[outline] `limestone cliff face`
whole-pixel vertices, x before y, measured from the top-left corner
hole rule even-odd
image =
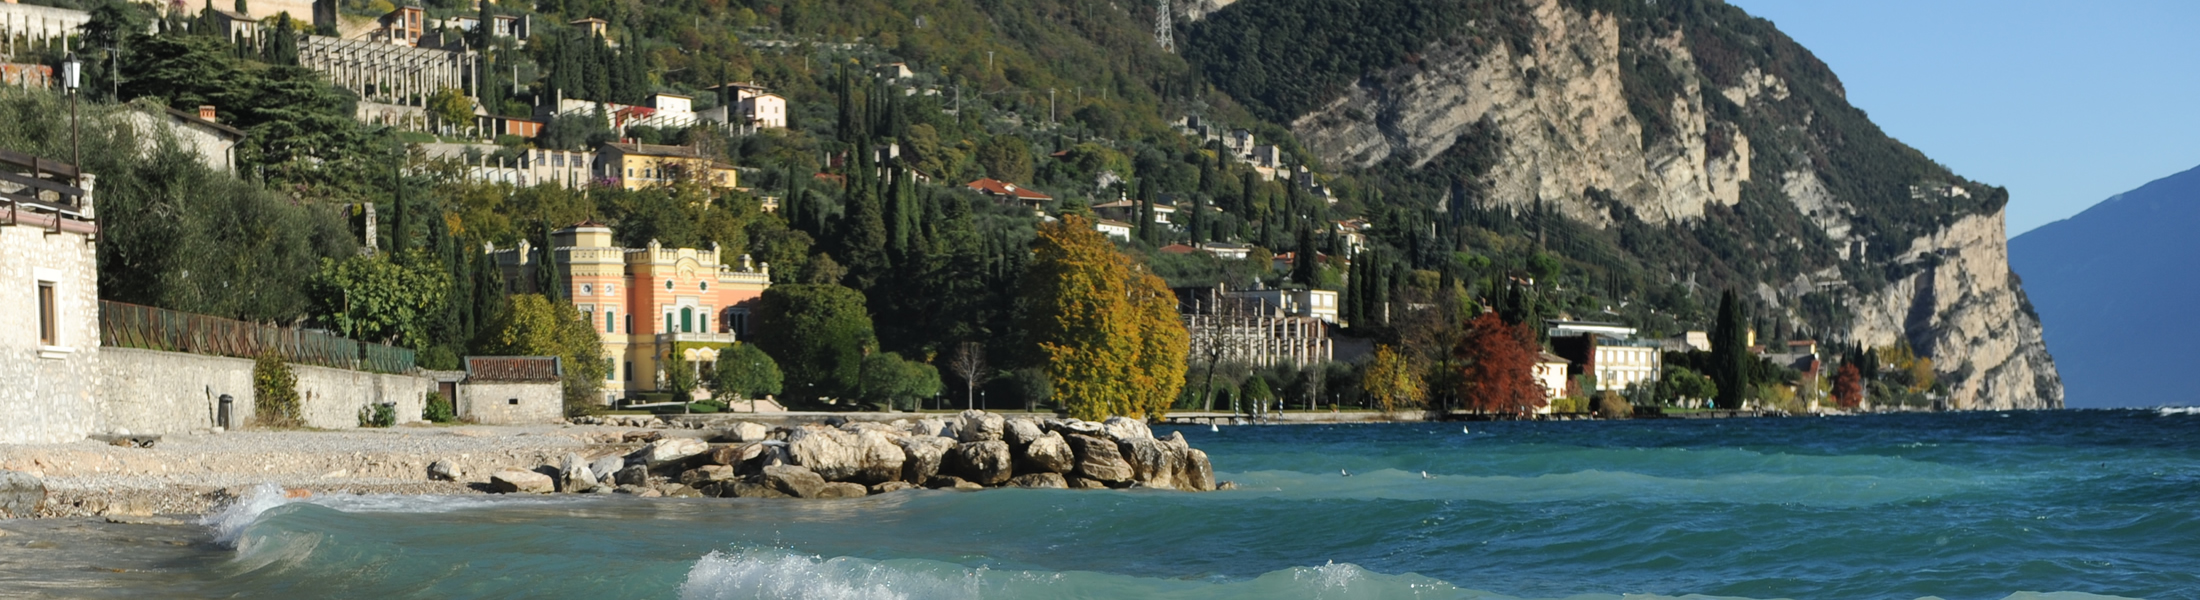
[[[1879,345],[1905,340],[1934,359],[1952,407],[1988,409],[2062,407],[2061,383],[2021,289],[2010,275],[2000,208],[1933,213],[1936,201],[1971,198],[1992,188],[1963,181],[1935,165],[1917,170],[1906,191],[1868,199],[1845,196],[1829,183],[1857,166],[1828,158],[1843,141],[1813,125],[1828,101],[1847,109],[1838,81],[1828,75],[1806,84],[1727,59],[1723,77],[1706,77],[1685,27],[1630,40],[1621,16],[1578,10],[1562,0],[1522,0],[1535,25],[1528,52],[1500,43],[1478,52],[1455,36],[1432,44],[1414,59],[1359,79],[1330,102],[1290,123],[1300,142],[1332,169],[1363,168],[1391,161],[1419,169],[1459,144],[1495,142],[1497,158],[1480,178],[1486,192],[1471,202],[1516,207],[1541,200],[1571,218],[1603,229],[1619,219],[1591,190],[1631,209],[1635,218],[1652,225],[1694,227],[1712,206],[1735,207],[1749,193],[1793,214],[1814,239],[1783,238],[1775,232],[1742,232],[1763,244],[1791,245],[1810,255],[1801,270],[1756,283],[1757,299],[1800,324],[1807,295],[1839,297],[1848,314],[1824,340]],[[1637,88],[1632,108],[1624,68],[1648,63],[1671,75],[1670,95],[1645,101]],[[1906,202],[1901,217],[1923,225],[1885,234],[1888,202]],[[1861,269],[1890,275],[1867,285],[1847,282]],[[1821,104],[1809,104],[1794,87],[1812,84]],[[1644,110],[1651,110],[1660,130],[1646,134]]]

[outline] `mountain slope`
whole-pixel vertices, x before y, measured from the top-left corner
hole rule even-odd
[[[2200,238],[2192,233],[2200,227],[2200,168],[2195,168],[2111,197],[2073,217],[2034,229],[2009,241],[2011,262],[2024,281],[2063,371],[2074,406],[2097,407],[2191,403],[2196,398],[2187,381],[2178,379],[2192,353],[2183,346],[2200,333],[2200,328],[2185,320],[2163,317],[2187,312],[2186,302],[2200,295],[2200,277],[2193,276],[2195,264],[2200,264]]]
[[[1611,296],[1646,298],[1668,284],[1744,291],[1771,328],[1839,343],[1882,346],[1905,342],[1934,359],[1952,405],[1962,408],[2050,408],[2062,406],[2062,383],[2020,286],[2009,274],[2001,223],[2006,191],[1962,178],[1883,133],[1846,100],[1840,82],[1824,64],[1767,22],[1710,0],[1407,0],[1371,15],[1346,0],[1247,0],[1211,12],[1191,27],[1184,54],[1213,84],[1267,118],[1287,120],[1301,145],[1329,168],[1369,175],[1393,202],[1431,212],[1455,228],[1457,244],[1474,250],[1492,222],[1554,212],[1565,217],[1554,235],[1539,230],[1588,282],[1610,281]]]

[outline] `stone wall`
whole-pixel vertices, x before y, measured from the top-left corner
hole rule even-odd
[[[464,383],[459,386],[457,409],[459,417],[474,423],[495,424],[557,423],[563,421],[562,390],[559,381],[543,382],[476,382]]]
[[[80,439],[84,433],[108,433],[126,429],[132,433],[167,434],[214,426],[219,395],[232,395],[235,421],[248,427],[254,421],[253,360],[192,354],[110,347],[100,351],[101,380],[95,405],[98,417],[88,430],[65,439]],[[305,426],[326,429],[356,428],[361,407],[383,402],[396,402],[397,423],[420,422],[426,393],[436,390],[435,380],[426,377],[372,373],[294,364]]]
[[[253,360],[139,349],[107,347],[101,350],[102,381],[98,406],[100,430],[107,433],[126,429],[132,433],[168,434],[215,426],[218,397],[232,395],[234,423],[249,424],[254,419]]]
[[[397,423],[420,422],[426,395],[437,390],[436,381],[425,377],[371,373],[302,365],[292,365],[297,378],[302,407],[302,415],[305,426],[328,429],[345,429],[357,427],[361,408],[384,402],[395,402]]]
[[[98,426],[94,403],[99,377],[99,342],[95,247],[84,235],[71,232],[58,233],[30,225],[0,225],[0,443],[46,443],[79,440]],[[52,346],[40,342],[38,291],[42,282],[53,285],[57,304],[57,338]]]

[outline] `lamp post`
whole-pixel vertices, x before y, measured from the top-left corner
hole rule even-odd
[[[74,52],[69,52],[62,61],[63,85],[71,99],[72,166],[77,168],[78,174],[72,183],[81,186],[81,158],[78,128],[77,93],[81,83],[82,63]]]

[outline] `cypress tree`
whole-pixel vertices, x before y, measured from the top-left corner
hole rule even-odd
[[[551,227],[545,222],[540,240],[540,255],[535,274],[537,292],[554,302],[562,301],[564,297],[557,271],[554,240]]]
[[[1734,290],[1728,289],[1722,293],[1712,336],[1711,362],[1708,371],[1718,389],[1716,403],[1720,408],[1739,409],[1745,396],[1746,370],[1749,358],[1746,329],[1747,323]]]
[[[1318,268],[1316,260],[1316,250],[1310,228],[1302,225],[1299,229],[1295,259],[1291,276],[1292,280],[1310,287],[1316,282]]]
[[[1205,224],[1206,213],[1202,196],[1194,194],[1190,196],[1191,200],[1189,210],[1190,214],[1187,220],[1187,226],[1190,242],[1194,245],[1207,241]]]

